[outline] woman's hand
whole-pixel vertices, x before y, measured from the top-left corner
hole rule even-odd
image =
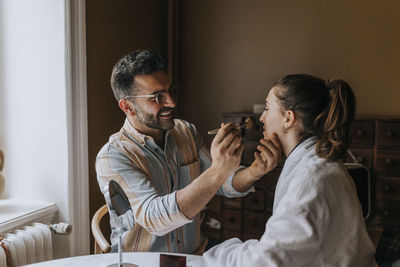
[[[243,151],[244,147],[241,142],[242,138],[240,134],[240,131],[235,124],[231,123],[221,124],[221,128],[213,140],[210,151],[211,152],[212,162],[210,169],[214,170],[217,177],[225,180],[230,175],[234,173],[238,169],[241,159],[241,155]]]
[[[274,169],[279,163],[282,159],[282,149],[281,144],[276,134],[274,134],[272,138],[268,139],[264,138],[260,140],[260,145],[256,146],[259,152],[254,152],[255,159],[249,168],[249,171],[252,176],[258,180],[264,175]]]

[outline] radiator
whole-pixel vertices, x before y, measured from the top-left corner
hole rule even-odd
[[[6,234],[2,236],[0,251],[0,267],[13,267],[45,261],[53,259],[52,252],[52,234],[50,229],[57,233],[65,234],[69,234],[72,229],[70,225],[64,224],[59,224],[48,226],[41,223],[33,223],[32,225],[23,227],[22,228]]]

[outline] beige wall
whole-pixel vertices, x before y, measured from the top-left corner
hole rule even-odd
[[[271,85],[278,76],[290,73],[309,73],[326,79],[335,78],[343,78],[352,85],[358,100],[357,112],[363,114],[400,115],[400,18],[398,14],[400,7],[400,1],[344,0],[327,1],[315,0],[285,1],[241,0],[189,0],[181,2],[180,44],[181,48],[180,81],[182,89],[180,103],[181,116],[195,123],[209,143],[211,138],[205,136],[206,130],[214,128],[219,124],[221,112],[251,110],[253,103],[263,103]]]
[[[121,128],[125,116],[119,108],[110,88],[109,80],[112,68],[119,58],[135,49],[148,48],[157,50],[166,57],[167,51],[167,3],[163,0],[132,1],[128,0],[86,0],[87,32],[87,70],[88,92],[88,104],[89,158],[90,212],[91,216],[104,203],[104,198],[100,191],[97,183],[94,165],[96,156],[101,147],[105,144],[111,134],[117,132]]]

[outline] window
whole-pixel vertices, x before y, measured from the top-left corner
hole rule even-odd
[[[4,173],[6,177],[6,188],[5,197],[33,199],[56,203],[60,212],[57,220],[70,222],[74,227],[71,250],[65,250],[65,246],[54,254],[59,257],[89,253],[88,200],[82,197],[82,191],[77,192],[75,188],[86,188],[76,184],[88,182],[82,175],[85,171],[85,166],[81,151],[77,151],[78,145],[85,146],[76,136],[82,139],[85,133],[85,128],[81,129],[79,125],[84,125],[86,112],[79,101],[86,101],[86,87],[78,87],[74,80],[81,80],[74,73],[76,53],[83,50],[81,46],[85,39],[75,39],[78,35],[82,36],[83,30],[76,30],[73,25],[84,29],[84,11],[85,1],[75,0],[0,0],[0,148],[5,152],[6,158]],[[76,157],[83,163],[78,167]],[[75,70],[82,72],[83,68]],[[83,122],[78,120],[83,117]]]

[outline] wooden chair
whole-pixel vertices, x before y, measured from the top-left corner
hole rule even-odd
[[[100,254],[107,253],[111,251],[111,246],[104,236],[101,230],[100,225],[101,219],[102,219],[104,215],[108,213],[108,208],[106,204],[105,204],[97,210],[92,219],[91,223],[91,227],[92,233],[94,237],[94,250],[95,254]]]

